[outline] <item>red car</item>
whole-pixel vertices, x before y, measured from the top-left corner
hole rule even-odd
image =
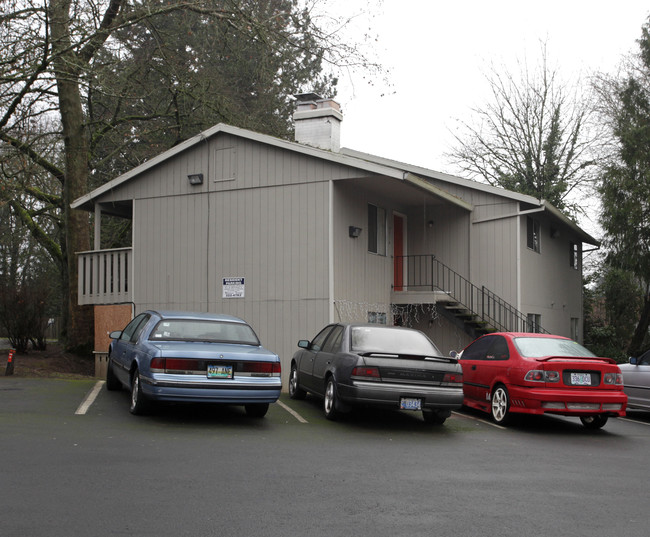
[[[495,333],[480,337],[462,351],[460,357],[463,373],[463,383],[464,405],[489,413],[497,424],[505,424],[513,413],[530,414],[556,414],[579,417],[586,428],[595,429],[603,427],[610,416],[617,417],[625,415],[627,397],[623,390],[623,380],[621,371],[613,359],[598,357],[576,342],[566,337],[532,333]]]

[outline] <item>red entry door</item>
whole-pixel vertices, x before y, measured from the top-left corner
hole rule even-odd
[[[394,263],[394,291],[402,291],[404,284],[403,276],[404,268],[404,260],[402,256],[404,256],[404,217],[397,214],[393,214],[393,239],[394,249],[393,253]]]

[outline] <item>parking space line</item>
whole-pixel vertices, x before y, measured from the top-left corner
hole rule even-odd
[[[98,395],[105,382],[106,381],[102,380],[97,382],[91,390],[86,396],[80,405],[75,412],[75,415],[84,415],[93,403]]]
[[[305,419],[299,414],[291,408],[282,402],[282,401],[278,400],[277,403],[284,409],[297,419],[300,423],[307,423],[309,422]]]
[[[623,417],[618,419],[621,419],[619,420],[631,422],[644,425],[650,425],[650,423],[642,421],[639,421],[635,419],[632,419],[628,417]]]
[[[491,421],[485,420],[472,415],[468,415],[454,411],[451,413],[456,416],[461,417],[466,419],[480,422],[498,429],[505,430],[508,428],[496,424]]]

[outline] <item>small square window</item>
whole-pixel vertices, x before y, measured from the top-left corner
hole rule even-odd
[[[536,333],[540,332],[541,322],[541,315],[537,314],[529,313],[527,316],[527,331],[532,333]]]
[[[370,312],[372,311],[368,312],[368,322],[371,323],[377,324],[381,324],[385,325],[387,320],[387,317],[385,312]]]

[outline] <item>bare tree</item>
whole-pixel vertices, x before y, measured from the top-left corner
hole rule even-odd
[[[546,200],[575,216],[580,210],[580,203],[575,200],[575,194],[583,188],[591,186],[594,180],[595,164],[592,153],[596,137],[590,124],[591,114],[589,105],[577,90],[561,82],[558,72],[549,67],[545,47],[542,47],[542,61],[538,69],[531,72],[524,63],[518,78],[511,73],[493,70],[486,77],[491,93],[491,101],[473,111],[475,119],[461,124],[461,132],[456,134],[457,147],[448,155],[460,169],[474,179]]]
[[[86,212],[70,209],[70,202],[88,192],[92,171],[104,167],[103,179],[120,170],[113,155],[128,152],[123,145],[107,145],[106,140],[125,142],[135,144],[139,138],[131,134],[146,121],[166,117],[165,129],[177,135],[172,141],[164,140],[153,148],[157,153],[198,131],[199,125],[187,129],[181,122],[194,115],[188,104],[196,100],[191,83],[182,82],[183,75],[199,68],[196,64],[175,64],[175,77],[163,75],[168,91],[164,95],[167,100],[154,106],[141,106],[148,93],[141,94],[138,104],[115,84],[111,98],[107,98],[108,72],[120,73],[120,67],[142,65],[132,60],[144,49],[126,46],[127,40],[120,38],[129,32],[160,51],[166,52],[164,28],[164,17],[180,13],[191,14],[193,26],[182,27],[186,31],[217,32],[216,37],[227,34],[231,40],[259,55],[258,66],[269,67],[265,77],[259,77],[258,98],[262,98],[264,84],[274,86],[281,74],[311,62],[309,72],[313,78],[320,65],[342,61],[352,64],[366,62],[355,50],[320,29],[311,16],[311,3],[286,0],[5,0],[0,6],[0,158],[25,163],[21,182],[12,175],[0,175],[0,197],[24,223],[34,236],[60,265],[67,301],[63,313],[68,348],[87,346],[92,342],[92,314],[77,304],[77,267],[75,253],[89,249],[89,221]],[[212,103],[219,103],[222,111],[232,110],[230,96],[213,92]],[[42,224],[45,213],[62,232],[58,241]],[[165,54],[156,56],[156,69],[166,65]],[[29,196],[34,203],[22,204],[23,195]],[[275,63],[267,59],[279,57],[283,60]],[[202,56],[196,51],[194,60]]]

